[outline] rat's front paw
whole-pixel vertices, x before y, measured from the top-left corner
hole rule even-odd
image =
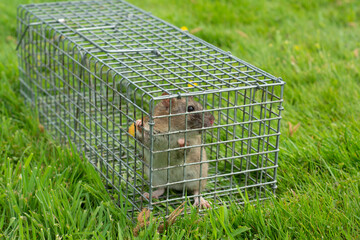
[[[183,148],[184,147],[189,146],[188,142],[187,141],[186,143],[184,138],[179,138],[177,142],[179,147]],[[189,152],[191,149],[192,148],[187,148],[185,149],[188,154]]]
[[[211,207],[210,203],[202,197],[200,197],[200,201],[199,202],[199,197],[196,197],[194,202],[194,206],[196,207],[200,207],[200,209],[210,209]]]
[[[146,192],[144,194],[143,192],[143,197],[140,197],[144,200],[145,199],[149,199],[149,194],[150,193]]]
[[[185,147],[185,139],[183,138],[179,138],[181,139],[178,139],[178,142],[177,140],[179,147]]]
[[[143,120],[140,119],[136,120],[135,124],[137,132],[138,130],[140,133],[143,126],[142,121]]]
[[[155,191],[153,191],[152,195],[152,199],[159,199],[160,195],[161,197],[165,191],[165,188],[160,188]],[[147,200],[148,199],[150,198],[150,194],[148,192],[144,192],[146,193],[143,193],[143,195],[142,199],[144,200],[144,196]]]

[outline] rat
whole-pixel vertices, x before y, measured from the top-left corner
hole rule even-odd
[[[158,103],[154,109],[154,116],[164,116],[163,118],[154,118],[153,137],[153,150],[158,152],[153,154],[153,165],[154,171],[152,177],[154,186],[186,180],[197,179],[203,177],[207,177],[208,171],[208,166],[206,152],[204,148],[199,147],[187,148],[186,150],[181,148],[187,146],[201,145],[201,132],[203,127],[209,127],[213,125],[215,119],[213,115],[207,112],[202,113],[203,108],[201,104],[193,99],[193,97],[188,97],[187,104],[185,98],[177,99],[178,98],[165,99]],[[135,137],[146,146],[150,146],[148,117],[135,122],[136,131],[135,132]],[[176,190],[183,190],[183,185],[195,195],[199,195],[206,185],[206,179],[199,181],[194,181],[170,185],[170,188]],[[211,208],[210,204],[202,197],[196,197],[193,205],[202,208]],[[165,187],[160,187],[152,193],[152,198],[158,199],[165,191]],[[144,148],[144,159],[146,163],[150,164],[150,151]],[[184,115],[171,116],[170,121],[171,123],[169,127],[169,117],[170,111],[171,114],[188,113],[187,117]],[[170,151],[170,158],[168,161],[168,152],[160,152],[164,150],[179,148],[181,149]],[[184,174],[184,159],[186,164],[192,164],[185,167],[185,177]],[[170,132],[176,132],[165,135],[156,135]],[[149,198],[149,193],[144,193],[145,198]],[[155,170],[165,168],[170,166],[174,168],[159,170]],[[187,130],[186,142],[184,130]],[[146,168],[148,175],[150,170]],[[186,128],[186,122],[187,120],[187,129]]]

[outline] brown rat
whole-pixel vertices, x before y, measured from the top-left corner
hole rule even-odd
[[[152,175],[153,185],[160,185],[207,177],[208,171],[208,164],[205,150],[200,147],[187,148],[186,151],[180,147],[189,146],[201,145],[201,128],[213,126],[214,120],[214,116],[207,112],[200,112],[204,109],[201,104],[193,99],[193,97],[179,99],[175,98],[163,100],[156,105],[154,111],[154,116],[164,116],[163,118],[154,118],[153,137],[153,170]],[[147,119],[137,120],[135,124],[136,128],[136,138],[140,140],[143,144],[149,147],[150,143],[149,134],[149,124]],[[185,187],[195,195],[199,195],[201,191],[205,188],[206,180],[201,180],[200,185],[198,181],[189,181],[185,183]],[[209,209],[210,205],[205,199],[196,197],[194,205]],[[166,187],[161,187],[152,193],[152,198],[159,198],[164,192]],[[150,152],[145,148],[144,155],[144,159],[149,165],[150,161]],[[183,183],[168,186],[172,189],[179,190],[183,190]],[[185,114],[170,117],[170,126],[169,123],[169,113],[174,114],[189,113],[186,118]],[[184,171],[184,159],[186,164],[193,164],[185,167],[185,174]],[[168,151],[163,150],[170,150],[170,158],[168,156]],[[148,198],[150,194],[146,193],[144,195]],[[198,131],[188,131],[193,129],[198,129]],[[178,150],[172,150],[170,149],[179,148]],[[149,168],[147,170],[149,175]]]

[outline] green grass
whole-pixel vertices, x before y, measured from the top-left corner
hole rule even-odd
[[[233,205],[209,212],[200,218],[195,211],[177,221],[164,235],[156,233],[156,222],[143,230],[138,238],[200,239],[246,239],[310,239],[360,239],[360,123],[360,67],[360,7],[356,0],[284,1],[219,1],[197,0],[178,1],[174,0],[130,0],[136,5],[177,26],[187,26],[190,31],[197,29],[195,35],[277,76],[281,76],[287,83],[285,88],[281,143],[279,161],[277,198],[265,202],[255,207],[248,204],[243,207]],[[0,140],[0,238],[27,239],[89,239],[132,238],[132,226],[122,211],[114,205],[93,168],[75,150],[62,146],[40,129],[36,115],[24,104],[19,92],[19,83],[15,48],[16,22],[16,8],[18,4],[43,1],[16,0],[0,2]],[[294,124],[301,123],[300,129],[290,136],[288,122]]]

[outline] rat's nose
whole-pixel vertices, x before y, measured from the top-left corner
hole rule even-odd
[[[209,112],[210,116],[210,124],[213,125],[215,121],[215,117],[211,114]]]
[[[211,127],[214,123],[215,119],[213,115],[209,113],[208,114],[209,116],[208,117],[210,125]]]

